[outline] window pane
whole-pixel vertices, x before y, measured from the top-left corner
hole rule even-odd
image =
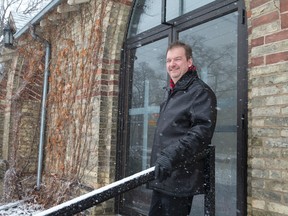
[[[136,35],[147,30],[157,26],[161,24],[161,18],[162,0],[136,0],[133,11],[129,27],[128,38]],[[186,13],[201,7],[216,0],[167,0],[166,11],[166,21],[173,19]]]
[[[129,145],[125,175],[128,176],[146,169],[150,166],[150,156],[156,124],[158,117],[160,103],[164,100],[165,92],[164,88],[167,84],[167,73],[165,69],[165,62],[166,48],[168,44],[168,39],[165,38],[144,46],[141,46],[136,49],[131,59],[133,69],[132,90],[131,107],[129,110],[129,122],[130,134]],[[151,191],[142,186],[125,193],[123,201],[124,205],[129,208],[141,213],[146,214],[150,203],[150,199]]]
[[[135,35],[161,24],[161,7],[162,1],[160,0],[136,0],[136,1],[130,23],[129,27],[128,36],[129,37],[135,36]]]
[[[216,94],[218,102],[218,113],[216,130],[212,142],[216,147],[216,207],[216,216],[231,216],[236,215],[236,188],[237,184],[236,177],[237,145],[237,21],[238,13],[233,13],[193,28],[187,30],[180,33],[179,39],[188,43],[192,46],[194,63],[197,67],[201,78],[210,85]],[[197,204],[193,203],[192,211],[197,211]],[[203,203],[200,203],[198,208],[203,210]],[[194,215],[200,215],[198,212]]]
[[[165,69],[165,62],[166,58],[165,56],[166,48],[168,44],[168,40],[166,38],[144,46],[137,47],[135,54],[132,58],[133,62],[133,76],[132,87],[133,85],[132,94],[132,108],[144,107],[145,103],[146,103],[150,106],[160,105],[159,104],[163,98],[163,88],[160,88],[166,86],[167,77],[167,73]],[[146,97],[144,96],[146,92]]]
[[[216,0],[177,0],[179,1],[171,0],[167,0],[167,9],[166,13],[167,15],[166,19],[167,21],[173,19],[186,13],[201,7],[205,5],[214,1]]]
[[[129,161],[133,161],[128,165],[129,175],[130,175],[148,168],[149,166],[149,156],[153,139],[153,133],[159,111],[159,104],[163,101],[165,90],[162,88],[166,86],[167,74],[165,70],[165,61],[164,59],[166,50],[162,47],[166,47],[168,43],[167,38],[155,42],[138,48],[137,48],[133,57],[132,58],[134,63],[133,68],[132,93],[131,108],[129,109],[130,123],[130,136]],[[134,163],[136,155],[139,155],[137,163]],[[142,165],[137,165],[138,162]]]

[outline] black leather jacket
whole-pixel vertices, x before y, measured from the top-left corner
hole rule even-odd
[[[189,71],[177,82],[173,92],[170,91],[167,99],[160,107],[160,115],[157,123],[151,157],[151,166],[154,166],[158,155],[165,154],[171,161],[173,168],[172,175],[162,182],[155,180],[149,184],[149,188],[156,190],[169,195],[181,197],[204,193],[204,161],[203,157],[199,156],[207,147],[211,142],[216,122],[217,111],[216,108],[216,96],[209,86],[199,79],[196,73]]]

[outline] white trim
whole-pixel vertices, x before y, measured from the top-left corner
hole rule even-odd
[[[68,0],[67,3],[67,4],[71,5],[75,5],[89,2],[91,0]]]

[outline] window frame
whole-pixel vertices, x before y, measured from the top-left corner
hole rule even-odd
[[[123,44],[123,50],[121,54],[121,68],[119,76],[119,101],[118,106],[119,108],[117,133],[116,170],[116,179],[122,179],[125,175],[126,154],[128,150],[129,132],[129,111],[130,103],[129,92],[131,89],[132,71],[131,64],[128,60],[134,50],[138,47],[167,36],[169,43],[176,40],[179,32],[210,21],[228,14],[237,11],[239,15],[238,24],[238,42],[237,53],[238,57],[237,62],[237,99],[242,99],[237,101],[237,177],[237,184],[236,188],[237,192],[237,216],[242,216],[247,215],[247,151],[248,147],[247,124],[248,108],[247,110],[248,98],[248,80],[247,76],[248,60],[247,24],[246,19],[245,2],[238,0],[218,0],[210,3],[202,7],[176,18],[172,20],[168,20],[169,25],[161,24],[126,40]],[[115,207],[116,212],[125,213],[129,215],[133,215],[133,210],[129,209],[123,210],[124,208],[121,202],[121,196],[116,198]],[[133,8],[132,8],[130,15],[131,18]]]

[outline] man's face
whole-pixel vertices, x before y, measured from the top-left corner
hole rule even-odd
[[[185,53],[185,49],[181,47],[176,47],[169,50],[168,51],[166,57],[166,67],[167,71],[170,76],[170,77],[174,82],[175,84],[188,70],[188,69],[192,64],[192,58],[187,59]]]

